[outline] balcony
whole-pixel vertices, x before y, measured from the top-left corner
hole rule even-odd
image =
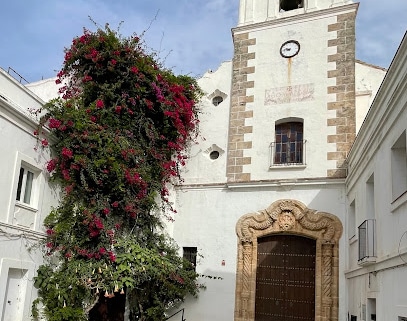
[[[358,260],[358,265],[366,265],[371,264],[376,262],[376,219],[366,219],[358,228],[359,251]]]
[[[306,164],[306,147],[305,149],[306,140],[301,140],[297,141],[277,142],[272,142],[270,145],[270,156],[271,154],[270,163],[270,168],[281,167],[285,166],[296,167],[304,167]]]

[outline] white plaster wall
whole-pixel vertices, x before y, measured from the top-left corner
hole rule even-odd
[[[372,103],[375,96],[386,73],[386,69],[368,64],[360,61],[356,61],[355,66],[355,80],[356,102],[356,131],[358,132],[365,118],[370,106]]]
[[[3,320],[4,310],[18,303],[6,297],[7,280],[10,269],[15,269],[26,272],[22,274],[21,285],[25,288],[20,297],[22,318],[15,321],[29,320],[31,304],[36,297],[36,293],[32,280],[36,270],[42,261],[42,256],[39,250],[31,247],[45,235],[42,222],[53,206],[57,205],[57,191],[47,183],[47,175],[44,171],[45,165],[49,158],[48,151],[39,149],[34,150],[38,143],[32,132],[38,128],[34,117],[28,112],[28,108],[40,108],[43,101],[12,78],[2,70],[0,70],[0,119],[1,149],[2,155],[0,162],[0,221],[0,320]],[[35,201],[31,206],[23,206],[17,205],[16,196],[17,184],[21,162],[24,162],[36,169],[38,175],[34,184],[32,195]]]
[[[0,90],[0,99],[6,102],[12,106],[21,113],[31,118],[33,118],[32,114],[28,111],[31,109],[35,110],[41,106],[43,102],[40,98],[33,93],[29,91],[25,91],[24,94],[21,94],[21,90],[25,87],[22,85],[13,78],[7,74],[7,72],[0,68],[0,79],[1,83]]]
[[[243,172],[250,172],[253,180],[268,179],[282,179],[312,177],[325,177],[328,168],[336,168],[336,161],[327,161],[327,151],[334,151],[334,146],[329,145],[326,138],[328,134],[335,134],[334,127],[327,127],[327,118],[335,118],[335,111],[328,111],[326,107],[328,101],[332,101],[333,97],[327,94],[327,86],[335,85],[335,80],[327,77],[327,71],[335,68],[335,64],[327,61],[327,55],[336,53],[336,48],[327,46],[328,40],[335,35],[327,32],[328,25],[336,22],[336,17],[324,17],[311,21],[299,19],[288,24],[282,24],[271,29],[260,29],[250,33],[250,38],[256,38],[256,45],[248,47],[250,51],[255,52],[256,58],[249,61],[249,66],[255,66],[256,70],[254,74],[248,75],[248,80],[255,80],[255,85],[253,89],[248,89],[248,94],[254,94],[255,102],[248,104],[248,109],[253,109],[254,114],[253,119],[248,119],[246,125],[253,125],[253,134],[246,134],[253,142],[253,149],[244,151],[244,156],[252,156],[252,164],[244,166]],[[303,168],[276,169],[268,170],[270,159],[270,143],[275,141],[275,134],[274,130],[276,121],[287,117],[296,117],[304,119],[304,137],[306,141],[306,160],[307,166]],[[278,91],[278,88],[290,86],[309,86],[313,88],[311,93],[301,101],[293,101],[286,103],[267,103],[266,96],[266,91]],[[299,54],[289,59],[281,57],[279,50],[282,44],[291,39],[297,40],[301,46]]]
[[[407,280],[405,276],[407,268],[407,192],[395,199],[392,192],[391,148],[401,135],[406,135],[407,123],[407,94],[406,90],[407,78],[407,41],[405,38],[386,75],[359,133],[348,159],[349,163],[349,172],[347,180],[347,205],[355,199],[356,207],[356,228],[367,218],[374,218],[376,222],[376,244],[377,256],[374,264],[366,265],[358,265],[358,235],[348,247],[348,266],[345,274],[347,279],[348,307],[351,314],[361,316],[363,305],[367,305],[369,298],[376,298],[376,308],[377,320],[398,320],[398,316],[407,317],[407,298],[405,294]],[[366,181],[374,174],[374,211],[369,210]],[[381,73],[373,70],[378,80]],[[348,230],[346,234],[351,235]]]
[[[46,102],[59,96],[58,89],[63,86],[61,85],[57,85],[55,82],[57,78],[55,77],[31,83],[27,84],[26,87],[31,91],[37,95],[39,97]]]
[[[226,166],[230,102],[232,63],[230,60],[222,63],[216,71],[206,72],[197,82],[204,92],[204,95],[201,100],[199,107],[201,111],[199,116],[200,122],[200,133],[197,144],[193,144],[189,153],[190,157],[182,176],[185,180],[185,184],[196,183],[214,183],[225,182],[226,178]],[[217,90],[227,95],[223,102],[216,106],[212,105],[211,95]],[[209,154],[214,145],[220,149],[220,157],[215,160],[210,159]]]
[[[224,280],[213,280],[201,279],[207,285],[207,289],[201,292],[198,300],[194,299],[187,300],[185,304],[187,318],[197,321],[210,320],[232,320],[234,311],[237,255],[237,238],[235,230],[236,223],[242,215],[264,209],[277,200],[287,198],[299,200],[310,208],[328,212],[338,216],[340,220],[344,220],[345,201],[344,184],[329,184],[321,183],[314,186],[293,184],[282,187],[261,185],[249,188],[237,188],[229,189],[218,185],[195,187],[183,187],[177,191],[177,213],[173,230],[175,239],[181,248],[187,246],[197,246],[200,257],[197,266],[197,272],[203,274],[222,277]],[[345,265],[340,260],[340,320],[344,320],[345,316],[344,293],[345,286],[343,274]],[[341,238],[340,245],[340,256],[344,251],[344,243]],[[221,266],[224,259],[225,265]]]

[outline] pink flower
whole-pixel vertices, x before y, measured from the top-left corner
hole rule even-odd
[[[133,68],[132,66],[130,70],[132,73],[136,73],[135,74],[139,72],[137,71],[139,71],[137,67],[133,66]]]
[[[97,50],[93,48],[91,51],[91,54],[90,54],[92,58],[96,58],[98,54],[98,51]]]
[[[71,59],[72,57],[72,56],[71,52],[67,51],[69,52],[66,52],[65,57],[65,61],[67,61]]]
[[[139,174],[133,170],[126,169],[125,171],[125,175],[126,181],[130,184],[137,184],[141,182],[142,182],[142,180]]]
[[[62,169],[62,174],[64,179],[68,181],[69,179],[70,181],[70,175],[68,170],[64,169],[63,171]]]
[[[52,118],[50,118],[49,121],[49,128],[53,129],[54,128],[59,128],[61,126],[62,122],[60,120]]]
[[[88,75],[85,75],[83,79],[83,82],[88,82],[92,80],[92,77]]]
[[[96,101],[96,107],[99,108],[103,108],[104,106],[104,102],[103,101],[99,99],[99,100]]]
[[[98,119],[94,116],[91,116],[90,119],[92,122],[96,122],[97,120]]]
[[[110,59],[112,60],[110,61],[112,65],[114,65],[118,62],[114,59]]]
[[[48,147],[49,143],[46,139],[42,139],[41,142],[42,146],[46,147],[47,145]]]
[[[110,209],[108,208],[104,208],[103,210],[103,214],[108,215],[110,213]]]
[[[79,40],[81,43],[86,43],[87,41],[88,35],[82,35]]]
[[[102,255],[106,253],[106,249],[103,247],[102,246],[99,250],[99,253]]]
[[[94,219],[94,223],[96,227],[96,228],[101,229],[105,228],[104,227],[103,222],[99,219],[101,218],[95,217]]]
[[[113,207],[117,208],[119,205],[118,201],[116,201],[112,203],[112,207]]]
[[[72,158],[73,156],[73,151],[65,147],[63,147],[61,152],[62,156],[68,159]]]
[[[118,115],[121,111],[122,107],[120,106],[116,106],[115,111]]]
[[[66,194],[69,195],[73,190],[73,184],[66,186],[65,189]]]
[[[52,160],[48,161],[48,164],[47,162],[46,168],[48,172],[53,172],[51,171],[55,170],[57,163],[57,159],[50,159]]]
[[[109,259],[113,262],[117,261],[116,260],[116,257],[114,253],[110,251],[108,252],[109,256]]]

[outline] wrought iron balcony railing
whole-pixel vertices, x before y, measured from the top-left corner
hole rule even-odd
[[[301,165],[306,165],[306,150],[305,146],[306,144],[306,140],[298,140],[300,141],[276,142],[272,142],[270,145],[270,156],[271,154],[270,163],[270,167],[280,166]]]
[[[376,219],[366,219],[358,228],[358,233],[359,249],[358,262],[359,264],[372,263],[376,261]]]

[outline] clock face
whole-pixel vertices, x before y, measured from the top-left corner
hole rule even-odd
[[[290,58],[298,54],[300,49],[300,45],[298,41],[293,40],[289,40],[282,44],[280,48],[280,53],[282,57],[286,58]]]

